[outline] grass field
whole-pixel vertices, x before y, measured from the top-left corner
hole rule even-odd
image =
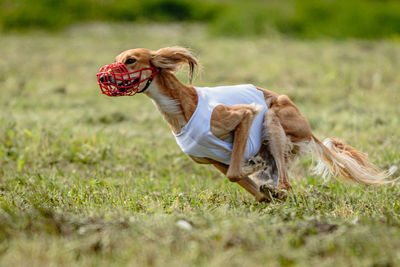
[[[393,41],[298,41],[275,36],[267,39],[210,39],[201,25],[103,25],[93,24],[73,28],[58,34],[35,32],[22,35],[1,35],[0,42],[2,53],[0,61],[0,266],[107,266],[111,265],[150,266],[391,266],[400,265],[400,186],[366,187],[333,180],[325,181],[311,174],[312,159],[307,155],[293,168],[291,178],[294,190],[285,203],[258,204],[251,196],[210,167],[193,164],[179,149],[168,128],[150,101],[144,96],[112,98],[101,95],[94,76],[101,65],[112,62],[115,55],[128,48],[145,47],[152,49],[174,45],[183,45],[193,49],[204,66],[193,83],[200,86],[252,83],[290,96],[309,120],[317,137],[338,137],[369,154],[372,161],[382,168],[400,165],[400,44]],[[178,77],[187,82],[185,73],[181,72]]]

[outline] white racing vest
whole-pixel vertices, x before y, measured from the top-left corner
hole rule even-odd
[[[248,84],[244,85],[227,86],[213,87],[195,87],[198,97],[198,103],[195,111],[189,121],[181,130],[179,134],[174,135],[177,143],[185,154],[197,157],[205,158],[209,158],[228,165],[230,164],[232,151],[233,147],[233,143],[224,141],[216,137],[211,131],[210,124],[212,113],[215,107],[222,104],[229,106],[240,104],[258,104],[263,106],[263,110],[257,115],[252,124],[247,143],[244,158],[245,161],[255,155],[259,150],[261,146],[263,133],[263,122],[264,114],[267,109],[263,93],[256,89],[254,85]]]

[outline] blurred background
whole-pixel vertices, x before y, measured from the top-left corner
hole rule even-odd
[[[92,21],[115,22],[185,22],[206,23],[210,34],[218,36],[256,36],[273,34],[277,32],[291,37],[309,38],[332,37],[337,39],[352,38],[374,39],[381,38],[399,38],[400,30],[400,1],[394,0],[268,0],[249,0],[245,1],[225,0],[130,0],[67,0],[63,1],[53,0],[0,0],[0,26],[2,31],[24,31],[34,28],[56,31],[72,24]]]
[[[284,203],[257,204],[251,195],[230,182],[212,167],[195,164],[180,151],[167,125],[149,99],[143,93],[130,97],[108,97],[101,94],[95,75],[101,66],[112,62],[117,54],[126,49],[144,47],[153,50],[168,46],[178,45],[190,48],[201,63],[202,69],[192,83],[198,87],[250,83],[290,97],[310,123],[314,134],[320,138],[336,137],[368,154],[371,160],[384,170],[400,164],[400,0],[313,0],[247,1],[211,0],[0,0],[0,266],[149,266],[266,266],[343,266],[400,266],[400,186],[368,187],[340,182],[334,179],[326,180],[312,174],[312,156],[302,157],[292,170],[290,178],[295,190]],[[176,74],[183,83],[188,83],[187,73],[181,71]]]

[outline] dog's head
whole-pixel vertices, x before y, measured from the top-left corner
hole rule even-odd
[[[116,62],[102,67],[100,71],[97,75],[98,81],[103,93],[111,96],[122,95],[133,95],[145,91],[151,82],[153,77],[176,71],[182,64],[187,63],[190,69],[189,74],[189,79],[191,82],[195,66],[199,63],[189,50],[181,47],[167,47],[157,51],[153,51],[142,48],[127,50],[123,52],[116,57]]]

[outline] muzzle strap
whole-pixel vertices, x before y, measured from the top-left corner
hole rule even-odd
[[[145,86],[141,91],[137,92],[138,93],[142,93],[146,91],[150,85],[153,79],[151,76],[147,81],[147,82]]]
[[[152,82],[153,81],[153,77],[156,76],[154,75],[161,71],[161,68],[157,68],[155,74],[153,71],[151,76],[147,81],[147,82],[145,86],[141,91],[137,92],[138,93],[142,93],[146,91]]]

